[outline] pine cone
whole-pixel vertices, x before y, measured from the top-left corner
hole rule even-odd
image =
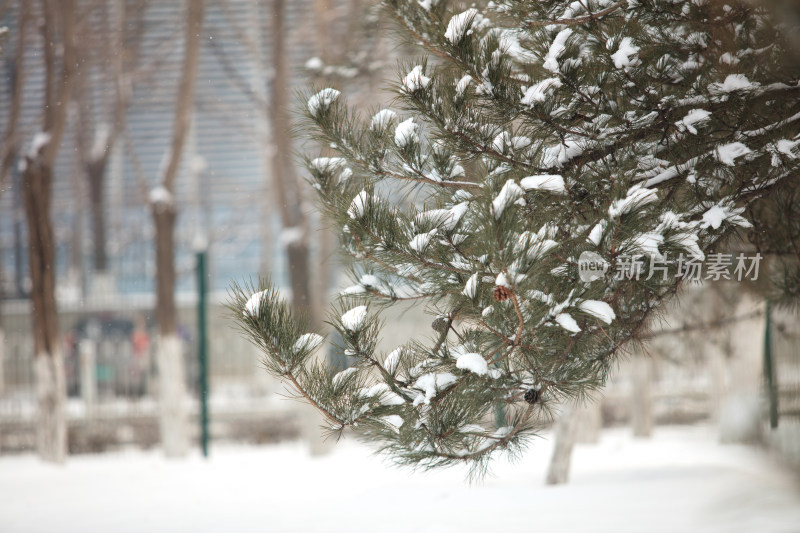
[[[524,397],[523,397],[526,402],[530,404],[535,404],[539,402],[541,398],[541,394],[539,390],[531,388],[525,392]]]
[[[438,317],[432,322],[431,326],[434,330],[440,333],[444,333],[449,327],[450,323],[448,319],[444,317]]]
[[[510,298],[512,294],[512,290],[508,287],[504,286],[497,286],[494,290],[494,298],[498,301],[502,301],[506,300]]]

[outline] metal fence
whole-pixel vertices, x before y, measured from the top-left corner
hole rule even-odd
[[[68,307],[60,310],[59,317],[67,387],[67,411],[71,452],[90,451],[126,443],[147,446],[157,444],[158,387],[157,336],[152,297],[119,297],[101,302],[89,301],[79,307]],[[260,370],[257,351],[230,326],[219,296],[209,308],[209,375],[211,387],[212,430],[216,437],[252,440],[260,442],[288,437],[298,433],[292,405],[277,398],[281,386]],[[33,340],[30,331],[30,302],[23,300],[3,301],[4,335],[0,360],[0,452],[33,450],[36,407]],[[199,414],[196,302],[191,294],[179,299],[178,318],[186,371],[187,409],[195,422]]]

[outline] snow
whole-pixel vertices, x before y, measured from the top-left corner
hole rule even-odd
[[[551,44],[549,50],[544,59],[543,68],[544,68],[554,73],[559,73],[559,65],[557,60],[566,49],[566,42],[573,32],[570,28],[565,28],[558,33]]]
[[[509,179],[492,202],[491,209],[495,219],[499,219],[506,208],[516,201],[524,196],[524,192],[516,183],[513,179]]]
[[[635,64],[635,60],[632,60],[631,57],[639,52],[640,48],[634,45],[632,39],[629,37],[624,37],[621,41],[617,50],[611,57],[614,62],[615,67],[618,69],[626,68]]]
[[[677,245],[687,250],[695,258],[701,261],[705,259],[705,255],[699,246],[699,238],[697,234],[688,232],[672,234],[669,238],[669,242]]]
[[[664,239],[663,235],[657,232],[646,232],[636,235],[624,243],[626,249],[631,247],[647,255],[662,261],[664,258],[660,252],[659,247],[663,245]]]
[[[414,121],[412,117],[398,124],[395,131],[395,143],[402,148],[413,142],[418,142],[418,126]]]
[[[705,227],[711,226],[714,229],[718,229],[726,217],[724,210],[720,206],[716,205],[703,214],[703,218],[702,220]]]
[[[791,159],[796,159],[797,157],[793,151],[797,146],[800,142],[796,141],[791,141],[787,139],[782,139],[777,141],[776,146],[778,152],[782,153]]]
[[[572,333],[577,333],[581,331],[581,329],[573,317],[567,313],[559,313],[555,318],[556,323],[566,330]]]
[[[282,246],[286,247],[298,242],[302,241],[305,235],[305,232],[303,228],[299,226],[293,226],[284,228],[280,232],[278,240]]]
[[[422,73],[422,66],[417,65],[403,78],[403,85],[408,92],[412,93],[427,87],[431,79]]]
[[[388,416],[381,417],[389,424],[393,426],[398,429],[403,425],[404,421],[402,417],[398,415],[388,415]]]
[[[509,133],[504,131],[495,137],[492,143],[492,147],[496,152],[503,153],[505,149],[511,143],[511,137]]]
[[[260,307],[261,303],[263,297],[267,295],[268,290],[264,290],[256,293],[251,296],[248,300],[245,305],[245,313],[255,317],[258,316],[258,311]]]
[[[478,273],[474,273],[468,280],[462,293],[469,298],[474,298],[476,294],[479,280],[478,279]]]
[[[716,150],[718,160],[724,164],[730,166],[735,166],[735,159],[752,152],[747,146],[740,142],[734,142],[718,146]]]
[[[363,388],[359,391],[359,395],[366,398],[372,397],[377,398],[378,402],[383,405],[401,405],[405,403],[405,400],[391,389],[387,383],[381,382],[367,388]]]
[[[521,99],[522,105],[531,106],[546,100],[549,93],[553,90],[561,87],[562,84],[559,78],[548,78],[537,83],[527,88],[524,93]]]
[[[337,184],[341,184],[348,180],[348,179],[352,177],[353,173],[353,171],[349,168],[344,168],[340,174],[337,180]]]
[[[332,378],[333,387],[337,387],[351,375],[355,374],[357,372],[357,368],[352,367],[341,371],[335,374]]]
[[[170,205],[173,201],[173,197],[169,190],[163,186],[159,185],[150,190],[148,197],[149,202],[154,205]]]
[[[578,305],[579,309],[591,315],[608,324],[610,324],[616,317],[615,313],[609,304],[605,302],[596,300],[585,300]]]
[[[339,294],[344,296],[349,295],[355,295],[362,294],[366,292],[364,287],[360,285],[354,285],[346,288],[342,290]]]
[[[486,375],[488,372],[488,364],[481,354],[477,353],[464,353],[457,358],[456,365],[457,368],[466,370],[479,375]]]
[[[718,229],[723,220],[733,225],[737,225],[743,227],[751,227],[751,223],[740,214],[744,212],[744,208],[737,208],[731,205],[725,203],[721,203],[712,207],[704,213],[700,224],[701,228],[707,228],[710,226],[714,229]]]
[[[341,321],[344,328],[352,332],[359,330],[363,324],[367,314],[367,307],[362,305],[363,306],[358,306],[348,311],[341,316]]]
[[[702,109],[692,109],[687,114],[678,124],[688,130],[691,134],[696,135],[698,130],[693,126],[700,125],[708,121],[711,114],[710,112]]]
[[[556,145],[545,148],[542,159],[543,164],[547,167],[561,166],[564,163],[582,154],[586,147],[588,147],[591,143],[584,140],[580,140],[571,138],[566,138],[563,142]]]
[[[65,466],[46,465],[31,454],[0,457],[0,523],[6,533],[90,533],[108,531],[119,533],[157,532],[162,533],[235,531],[239,533],[289,532],[366,533],[481,533],[499,531],[518,531],[616,533],[731,533],[736,532],[793,533],[800,522],[800,501],[793,472],[777,463],[757,447],[719,444],[715,429],[708,427],[669,426],[657,428],[652,439],[632,438],[630,428],[604,430],[597,445],[579,444],[574,448],[569,483],[556,487],[543,484],[555,439],[548,433],[532,442],[520,460],[499,460],[491,463],[491,475],[482,483],[468,484],[462,468],[415,472],[391,466],[388,460],[372,455],[371,449],[347,436],[326,456],[311,456],[307,445],[297,442],[261,447],[212,443],[210,457],[206,461],[196,452],[181,461],[165,459],[158,450],[71,456]],[[483,427],[462,427],[463,432],[483,433]],[[401,509],[403,520],[388,519]]]
[[[607,224],[606,220],[602,220],[595,225],[588,236],[587,240],[596,246],[599,246]]]
[[[43,148],[50,142],[51,138],[51,134],[48,132],[37,132],[34,136],[31,142],[30,150],[29,155],[32,157],[36,157]]]
[[[94,135],[92,146],[90,150],[90,156],[93,161],[97,161],[101,159],[109,148],[109,143],[112,131],[111,127],[107,122],[103,122],[98,125]],[[202,170],[194,172],[199,174]],[[48,136],[48,142],[49,140],[49,134]]]
[[[312,351],[319,347],[324,342],[324,338],[320,335],[315,333],[307,333],[300,336],[294,344],[292,351],[296,353],[303,350]]]
[[[470,28],[478,12],[475,8],[471,8],[458,14],[452,16],[448,24],[445,34],[445,38],[455,45],[456,45],[467,35],[471,33]]]
[[[320,113],[325,111],[329,108],[331,104],[337,100],[341,93],[338,90],[330,88],[325,88],[313,96],[308,100],[307,107],[312,116],[317,117]]]
[[[429,404],[431,399],[435,397],[438,391],[442,390],[451,384],[457,381],[456,376],[447,372],[442,373],[430,373],[420,376],[413,385],[414,388],[422,391],[425,396],[420,396],[414,401],[414,405],[418,405],[421,403]]]
[[[613,201],[609,209],[609,216],[615,218],[635,210],[643,206],[658,200],[656,190],[635,185],[629,189],[625,198]]]
[[[416,222],[430,222],[440,227],[445,231],[449,231],[453,230],[460,220],[463,215],[467,212],[469,206],[469,202],[462,202],[449,209],[436,209],[424,211],[418,214],[416,218]]]
[[[460,78],[456,85],[455,89],[458,96],[462,96],[468,87],[473,78],[468,74]]]
[[[421,253],[426,249],[430,242],[432,238],[436,233],[436,230],[432,230],[431,232],[423,233],[415,235],[409,243],[409,247],[416,252]]]
[[[319,157],[311,160],[311,166],[316,170],[322,173],[333,172],[343,167],[347,162],[346,158],[338,157]]]
[[[714,83],[709,85],[709,91],[713,94],[728,93],[739,90],[744,90],[746,91],[758,88],[758,84],[749,80],[744,74],[731,74],[726,77],[723,83]]]
[[[369,200],[369,195],[364,189],[355,196],[347,212],[351,219],[356,219],[361,218],[364,214],[366,204]]]
[[[322,70],[324,64],[321,58],[315,56],[310,58],[305,62],[304,66],[307,70],[316,71]]]
[[[387,355],[384,361],[384,368],[390,373],[394,373],[396,370],[403,352],[403,347],[398,347]]]
[[[371,274],[365,274],[360,277],[359,282],[362,285],[366,287],[376,287],[380,285],[380,280],[375,276]]]
[[[560,175],[549,175],[539,175],[524,177],[520,182],[520,186],[525,190],[541,190],[557,194],[567,194],[563,177]]]
[[[510,288],[511,286],[507,277],[506,274],[501,272],[502,273],[498,274],[495,280],[495,285],[499,287],[503,287]]]
[[[373,131],[377,130],[381,130],[390,124],[390,122],[396,119],[397,115],[393,110],[387,109],[380,109],[372,118],[370,123],[370,127]]]

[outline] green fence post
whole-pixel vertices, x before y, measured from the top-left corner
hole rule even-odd
[[[767,391],[769,406],[769,414],[770,426],[773,430],[778,427],[779,416],[778,395],[778,385],[776,381],[775,363],[773,358],[772,347],[771,322],[771,303],[767,300],[765,310],[764,358],[764,373],[766,381]]]
[[[204,457],[208,457],[209,433],[208,428],[209,424],[208,401],[208,385],[207,366],[208,362],[207,345],[207,251],[203,250],[196,253],[198,296],[198,346],[199,368],[199,389],[201,413],[201,444]]]

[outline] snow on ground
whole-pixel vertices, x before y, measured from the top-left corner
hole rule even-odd
[[[459,469],[417,474],[391,467],[360,444],[347,440],[324,457],[311,457],[301,443],[264,447],[216,446],[208,462],[195,455],[184,461],[167,461],[157,452],[128,451],[103,455],[71,457],[64,467],[43,464],[31,455],[0,458],[0,531],[7,533],[26,532],[195,532],[438,532],[656,533],[663,532],[800,532],[800,498],[796,477],[755,448],[716,444],[716,432],[706,427],[659,427],[653,440],[632,440],[629,430],[606,430],[599,445],[578,445],[573,458],[573,473],[569,485],[548,488],[543,482],[552,442],[538,440],[519,463],[494,462],[493,475],[481,484],[470,486]]]

